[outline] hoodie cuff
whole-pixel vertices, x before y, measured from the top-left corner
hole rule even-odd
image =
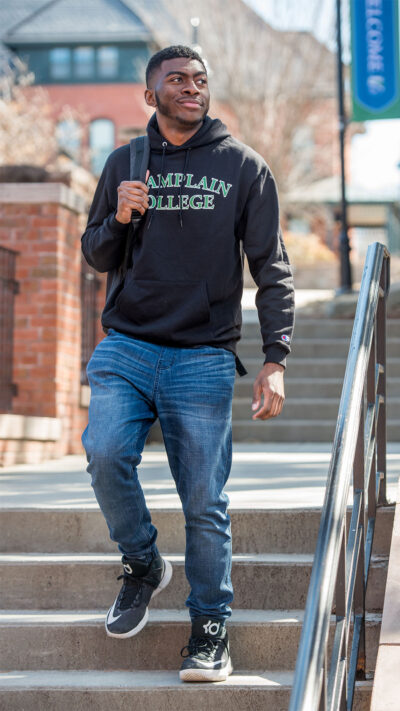
[[[272,363],[276,363],[286,368],[286,356],[288,355],[288,351],[278,345],[275,345],[268,347],[265,353],[264,364],[272,362]]]
[[[116,218],[116,211],[109,216],[109,225],[111,232],[117,236],[124,235],[129,227],[129,223],[124,224],[119,222]]]

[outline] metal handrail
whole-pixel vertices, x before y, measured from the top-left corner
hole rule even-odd
[[[389,288],[389,253],[382,244],[375,243],[368,248],[357,307],[344,380],[313,567],[309,587],[303,627],[299,647],[289,711],[322,711],[351,710],[356,678],[365,678],[365,598],[372,547],[377,504],[386,504],[386,301]],[[328,639],[334,596],[336,611],[336,627],[328,671]],[[346,530],[346,514],[352,471],[353,475],[353,504],[348,536]],[[354,627],[349,655],[350,626],[352,620]]]

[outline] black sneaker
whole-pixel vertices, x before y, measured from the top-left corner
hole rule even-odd
[[[168,585],[172,576],[172,567],[168,560],[164,559],[158,554],[149,565],[140,560],[130,559],[126,556],[121,557],[125,573],[117,578],[124,579],[122,587],[113,605],[108,612],[105,624],[107,635],[118,638],[129,638],[138,633],[145,625],[148,619],[148,605],[152,597],[156,595]]]
[[[230,658],[228,634],[223,621],[205,616],[200,616],[192,619],[192,632],[188,645],[181,650],[181,655],[184,659],[179,675],[181,680],[198,682],[203,681],[224,681],[233,670]],[[184,655],[186,649],[188,653]]]

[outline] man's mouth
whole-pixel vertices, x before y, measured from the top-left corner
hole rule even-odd
[[[199,108],[201,107],[201,103],[197,101],[188,99],[186,100],[182,100],[178,101],[178,103],[188,108]]]

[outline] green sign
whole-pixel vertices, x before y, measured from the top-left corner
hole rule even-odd
[[[399,39],[399,13],[398,0],[350,0],[351,16],[352,64],[352,89],[353,111],[352,120],[357,121],[400,118],[400,62]]]

